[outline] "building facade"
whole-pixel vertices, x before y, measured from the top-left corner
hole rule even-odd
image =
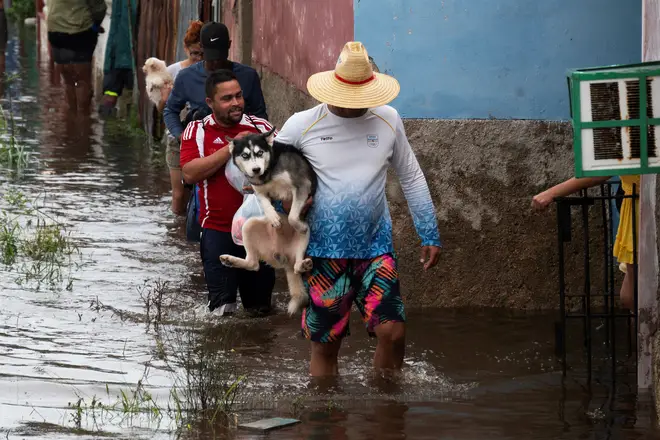
[[[623,2],[616,0],[551,0],[547,2],[468,0],[248,0],[140,0],[140,16],[137,32],[137,65],[153,55],[172,63],[183,58],[181,40],[190,19],[215,19],[226,23],[232,35],[231,59],[253,65],[260,73],[271,122],[280,127],[291,114],[317,104],[306,92],[306,80],[312,73],[333,68],[345,41],[362,40],[381,71],[395,76],[401,84],[401,95],[391,104],[402,114],[408,135],[430,185],[445,246],[439,267],[426,275],[420,271],[418,242],[406,204],[394,174],[387,182],[404,295],[411,305],[475,305],[532,308],[557,306],[556,220],[553,213],[533,214],[530,209],[531,197],[541,190],[571,176],[573,163],[566,74],[568,68],[635,62],[641,59],[641,2]],[[153,109],[142,95],[139,114],[150,124],[154,125]],[[102,71],[103,47],[98,47],[97,71]],[[580,265],[577,253],[567,264]]]
[[[387,185],[405,294],[410,303],[444,305],[479,305],[529,308],[557,306],[557,276],[556,219],[554,213],[534,214],[530,208],[531,198],[538,192],[571,176],[573,168],[572,131],[570,124],[566,72],[568,68],[636,62],[641,60],[641,2],[622,2],[615,0],[554,0],[547,2],[468,0],[340,0],[329,2],[254,0],[250,60],[260,71],[272,121],[280,126],[291,113],[316,104],[306,93],[305,82],[311,73],[332,68],[345,41],[362,40],[381,71],[395,76],[401,84],[401,94],[392,104],[402,115],[409,136],[432,190],[445,247],[439,269],[422,276],[418,262],[418,241],[402,194],[394,175]],[[581,267],[578,259],[566,263]]]

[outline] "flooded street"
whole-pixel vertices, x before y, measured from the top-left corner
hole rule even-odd
[[[370,367],[375,341],[367,337],[356,312],[340,356],[340,378],[333,384],[312,383],[308,375],[309,344],[300,336],[300,317],[289,318],[284,311],[287,297],[280,282],[275,298],[278,313],[262,319],[239,315],[225,320],[205,314],[206,292],[197,244],[186,242],[183,222],[170,213],[169,180],[162,146],[151,146],[125,122],[75,119],[62,110],[63,91],[52,83],[46,66],[38,64],[35,31],[28,27],[20,43],[15,31],[8,47],[7,72],[19,76],[5,92],[3,109],[10,110],[9,94],[20,140],[34,156],[22,175],[0,171],[2,194],[19,190],[31,200],[39,198],[43,211],[64,223],[78,249],[70,278],[65,272],[59,291],[16,282],[17,273],[3,266],[0,275],[0,439],[176,438],[177,404],[191,378],[201,389],[217,380],[240,381],[233,408],[239,424],[274,416],[299,418],[302,423],[267,434],[273,439],[540,439],[658,439],[650,396],[637,396],[633,362],[624,365],[613,389],[606,373],[594,375],[591,390],[584,385],[584,372],[577,367],[564,380],[554,350],[554,323],[558,313],[517,313],[495,310],[409,308],[406,358],[403,376],[390,380],[372,377]],[[236,438],[241,439],[266,438],[260,434],[217,424],[188,424],[177,434],[186,439]],[[577,366],[583,350],[574,340],[568,358]],[[92,404],[98,400],[114,409],[96,410]],[[187,330],[193,322],[202,330],[194,333]],[[5,201],[0,208],[11,210]]]

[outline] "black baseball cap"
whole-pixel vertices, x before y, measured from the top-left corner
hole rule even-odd
[[[230,38],[228,29],[224,24],[212,21],[203,25],[200,32],[201,45],[204,53],[203,57],[205,61],[211,61],[224,60],[228,59]]]

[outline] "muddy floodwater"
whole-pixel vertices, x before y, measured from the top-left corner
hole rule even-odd
[[[620,361],[614,384],[606,367],[607,349],[596,347],[591,386],[587,386],[578,326],[572,327],[568,358],[572,366],[564,379],[555,352],[555,312],[527,313],[493,310],[409,308],[408,344],[403,374],[395,378],[372,377],[370,366],[375,341],[367,336],[356,314],[340,355],[340,378],[334,383],[315,383],[308,376],[309,344],[299,335],[300,317],[289,318],[284,311],[286,295],[280,284],[275,295],[277,313],[267,317],[237,316],[223,319],[205,314],[206,294],[197,245],[185,241],[183,223],[170,213],[169,182],[162,146],[150,144],[127,124],[101,120],[94,114],[81,120],[62,110],[63,91],[39,60],[34,29],[27,28],[20,37],[13,31],[6,62],[7,74],[19,74],[3,94],[2,107],[14,115],[17,135],[32,156],[23,173],[0,171],[1,192],[19,191],[31,199],[39,197],[42,211],[65,224],[78,250],[71,274],[65,271],[59,289],[17,282],[17,271],[3,266],[0,276],[0,439],[156,438],[161,439],[259,438],[286,439],[650,439],[659,438],[650,396],[637,394],[633,361],[626,361],[625,344],[620,344]],[[211,385],[217,376],[239,384],[229,412],[223,421],[177,424],[180,416],[173,393],[180,398],[191,375],[187,368],[197,368],[197,391]],[[263,434],[236,428],[238,424],[276,416],[300,419],[297,425]],[[199,332],[184,331],[194,322]],[[2,210],[12,210],[3,200]]]

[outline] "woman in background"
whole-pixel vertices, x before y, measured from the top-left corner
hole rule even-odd
[[[183,185],[180,163],[180,146],[175,137],[166,130],[166,162],[169,168],[172,192],[172,198],[171,211],[177,215],[185,215],[188,194]],[[180,71],[202,60],[202,51],[200,45],[200,32],[203,25],[202,21],[191,21],[184,38],[184,49],[187,55],[186,59],[170,65],[167,69],[174,79]],[[162,91],[162,96],[158,106],[158,111],[162,112],[172,89],[165,87]],[[185,120],[189,108],[184,108],[180,114],[181,121]]]
[[[77,111],[88,116],[93,93],[92,82],[92,58],[97,44],[98,34],[104,32],[101,26],[107,10],[105,0],[49,0],[47,17],[48,39],[51,46],[54,62],[65,83],[66,99],[70,111]]]

